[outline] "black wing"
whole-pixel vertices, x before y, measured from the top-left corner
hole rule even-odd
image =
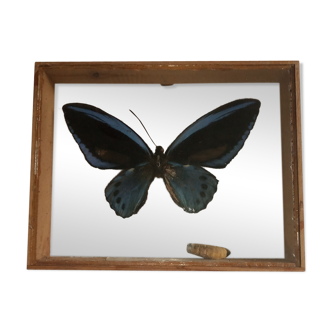
[[[224,168],[237,154],[243,146],[254,124],[259,113],[260,101],[255,99],[240,99],[219,107],[200,118],[182,132],[169,147],[165,153],[169,161],[185,165],[196,165],[214,168]]]
[[[96,107],[90,105],[78,103],[71,103],[63,106],[64,116],[69,129],[89,164],[94,167],[102,169],[128,169],[149,161],[152,155],[151,151],[144,141],[129,127],[121,121]]]

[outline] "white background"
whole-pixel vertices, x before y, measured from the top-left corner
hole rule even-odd
[[[260,84],[178,84],[173,86],[121,84],[117,85],[59,84],[55,90],[55,106],[52,199],[51,255],[58,256],[162,257],[194,257],[185,250],[188,243],[201,243],[226,247],[231,251],[231,258],[284,258],[280,115],[280,102],[279,83]],[[154,151],[154,147],[138,120],[128,111],[129,107],[139,116],[157,144],[163,146],[165,150],[184,129],[198,118],[221,105],[245,97],[251,97],[262,101],[259,116],[243,148],[225,169],[206,169],[219,179],[218,189],[207,208],[196,214],[186,213],[174,203],[161,179],[155,179],[149,190],[147,202],[138,213],[127,219],[116,216],[105,199],[104,188],[119,171],[99,170],[89,166],[67,127],[62,110],[64,104],[78,101],[97,106],[122,120],[140,135]]]

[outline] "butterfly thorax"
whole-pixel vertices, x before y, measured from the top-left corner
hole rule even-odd
[[[155,172],[155,176],[159,178],[162,177],[162,172],[163,168],[166,163],[166,157],[164,153],[164,149],[160,146],[157,146],[155,152],[153,156],[152,162]]]

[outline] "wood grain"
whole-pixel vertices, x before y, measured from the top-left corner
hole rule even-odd
[[[300,69],[298,61],[244,61],[240,62],[53,62],[38,62],[35,67],[31,164],[28,252],[27,269],[76,269],[117,270],[192,270],[223,271],[304,271],[304,226],[301,135],[300,92]],[[280,84],[280,94],[282,141],[283,198],[284,210],[285,259],[280,260],[270,259],[226,259],[215,261],[199,259],[175,259],[96,257],[91,258],[81,257],[50,257],[51,206],[53,147],[54,85],[60,83],[153,83],[165,85],[187,83],[244,83],[276,82]]]

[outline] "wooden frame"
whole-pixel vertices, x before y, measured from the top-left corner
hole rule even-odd
[[[88,269],[111,270],[193,270],[228,271],[305,271],[304,250],[304,233],[301,134],[300,93],[299,61],[273,61],[271,62],[143,62],[49,63],[36,63],[35,68],[31,165],[30,207],[29,218],[28,257],[27,269]],[[179,83],[242,83],[246,82],[275,82],[280,84],[280,95],[282,138],[282,155],[285,259],[232,259],[216,260],[161,258],[66,257],[50,257],[51,204],[52,184],[54,89],[56,83],[156,83],[164,85]]]

